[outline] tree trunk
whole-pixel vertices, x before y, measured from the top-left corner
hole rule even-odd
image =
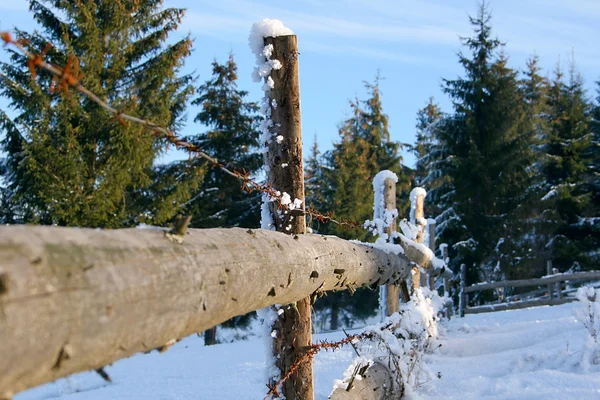
[[[222,323],[232,317],[275,304],[288,304],[325,291],[383,284],[394,279],[407,278],[409,261],[403,256],[397,256],[337,238],[314,235],[291,236],[271,231],[238,229],[190,229],[181,243],[167,239],[165,231],[154,229],[105,230],[17,225],[0,227],[0,396],[8,397],[17,392],[76,372],[99,368],[137,353],[159,348],[164,349],[179,339]]]

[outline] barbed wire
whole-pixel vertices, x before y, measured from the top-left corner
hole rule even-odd
[[[302,356],[298,357],[287,373],[278,381],[272,384],[267,384],[269,391],[263,400],[280,397],[279,388],[296,373],[302,364],[310,360],[318,353],[322,350],[328,351],[331,350],[336,350],[346,345],[355,343],[355,341],[363,340],[372,338],[373,334],[370,332],[365,332],[355,335],[347,335],[345,338],[335,342],[331,342],[324,340],[310,346]]]
[[[64,67],[45,62],[44,58],[53,45],[49,42],[40,54],[30,51],[25,47],[28,43],[27,39],[14,39],[9,31],[1,31],[0,36],[5,46],[12,45],[28,58],[28,66],[34,79],[37,77],[37,68],[41,68],[52,73],[54,77],[50,87],[51,91],[62,91],[68,95],[69,88],[73,88],[114,116],[117,121],[123,125],[128,121],[142,125],[152,131],[155,136],[166,140],[177,149],[186,151],[192,156],[200,157],[209,162],[212,166],[241,181],[242,190],[251,193],[255,190],[267,195],[269,200],[279,202],[278,207],[289,211],[289,206],[281,202],[283,195],[269,184],[261,183],[252,178],[246,170],[229,169],[222,162],[203,151],[199,146],[175,135],[175,132],[159,124],[121,112],[104,101],[91,91],[86,88],[80,83],[84,75],[79,69],[79,61],[76,56],[70,55]],[[338,218],[330,211],[323,213],[310,206],[303,213],[323,223],[333,223],[347,229],[362,228],[362,224],[357,222],[342,218]]]

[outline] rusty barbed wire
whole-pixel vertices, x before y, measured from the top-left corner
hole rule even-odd
[[[276,398],[280,397],[279,388],[297,372],[301,365],[311,359],[322,350],[328,351],[330,350],[335,351],[348,344],[352,344],[356,341],[371,339],[374,335],[370,332],[365,332],[355,335],[347,335],[347,337],[336,342],[331,342],[324,340],[310,346],[308,348],[304,354],[296,360],[287,373],[278,381],[272,384],[266,384],[269,390],[264,399],[265,400],[272,398]]]
[[[62,67],[46,62],[44,58],[53,45],[49,42],[39,55],[32,52],[25,47],[29,42],[25,39],[13,39],[9,31],[2,31],[0,36],[5,46],[12,45],[28,58],[28,66],[34,79],[37,77],[37,68],[45,69],[54,75],[50,88],[52,92],[64,91],[65,95],[69,93],[69,88],[73,88],[111,114],[117,121],[123,125],[128,121],[142,125],[152,131],[155,136],[167,140],[168,144],[173,144],[175,148],[186,151],[192,156],[200,157],[209,162],[212,166],[241,181],[242,190],[251,193],[255,190],[267,195],[269,200],[278,202],[278,209],[290,210],[289,206],[281,202],[282,194],[270,185],[258,182],[244,169],[240,170],[227,168],[225,164],[205,152],[198,146],[182,138],[176,136],[174,131],[153,122],[123,113],[111,106],[81,84],[83,75],[79,70],[79,61],[75,55],[69,56],[66,65]],[[346,219],[338,218],[331,212],[323,213],[310,206],[303,213],[322,223],[333,223],[341,227],[350,229],[363,228],[362,224]]]

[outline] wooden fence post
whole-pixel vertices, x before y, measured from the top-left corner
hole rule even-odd
[[[547,274],[549,277],[552,273],[552,260],[548,260],[547,263]],[[548,284],[547,288],[548,290],[550,300],[551,299],[553,298],[553,286],[552,284]]]
[[[425,195],[423,193],[419,193],[416,197],[415,207],[414,218],[411,222],[419,227],[421,229],[417,235],[416,240],[417,243],[422,243],[423,239],[425,226],[419,222],[424,219],[424,199]],[[418,265],[414,265],[412,269],[412,275],[411,284],[413,292],[421,287],[421,277],[420,268]]]
[[[429,247],[434,253],[435,251],[435,244],[436,240],[435,231],[436,225],[435,220],[429,218],[427,227],[429,234]],[[429,281],[429,286],[430,290],[435,291],[435,277],[431,275],[428,275]]]
[[[386,296],[386,315],[389,316],[399,311],[399,285],[389,284],[385,286]],[[396,183],[393,179],[387,178],[384,185],[384,201],[386,210],[392,210],[396,209]],[[391,237],[392,233],[396,231],[396,220],[395,218],[386,230],[386,233]]]
[[[302,202],[300,209],[286,211],[275,203],[271,203],[273,218],[277,230],[288,234],[297,235],[306,233],[304,186],[299,79],[297,36],[292,35],[264,38],[265,45],[274,45],[271,59],[280,61],[281,69],[274,69],[271,73],[274,85],[269,93],[274,134],[278,140],[271,140],[268,148],[267,161],[269,169],[268,182],[275,190],[289,194],[292,203],[296,198]],[[283,312],[275,323],[273,329],[277,331],[273,346],[276,358],[276,364],[283,377],[312,344],[311,300],[307,297],[292,305],[286,305],[282,307]],[[313,365],[312,359],[301,364],[296,373],[282,385],[282,395],[289,400],[297,399],[310,400],[314,399],[313,386]]]
[[[556,282],[556,288],[557,296],[559,300],[562,299],[562,283],[559,281],[560,282]],[[558,268],[552,268],[552,274],[558,274],[559,272]]]
[[[464,317],[465,313],[465,308],[467,307],[466,300],[466,295],[465,291],[466,283],[466,266],[465,264],[461,264],[460,271],[460,281],[459,304],[459,315],[461,318]]]
[[[453,302],[452,297],[450,291],[450,280],[448,277],[444,277],[444,296],[451,299],[449,300],[446,306],[446,316],[450,321],[453,311]],[[443,261],[448,265],[449,261],[448,252],[448,248],[447,244],[440,245],[442,256]]]

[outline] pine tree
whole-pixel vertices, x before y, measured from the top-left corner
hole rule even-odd
[[[337,217],[359,222],[373,218],[373,179],[379,171],[387,169],[396,173],[399,179],[397,202],[401,214],[406,208],[407,192],[409,188],[409,176],[402,164],[402,158],[399,154],[400,144],[391,140],[388,124],[388,117],[383,111],[378,78],[374,84],[365,84],[371,96],[366,100],[355,100],[350,102],[353,115],[342,124],[339,131],[341,141],[334,144],[334,149],[324,154],[325,166],[321,168],[327,195],[324,210],[332,210]],[[377,308],[377,294],[366,289],[360,289],[351,296],[345,292],[334,292],[316,302],[315,309],[320,311],[329,310],[331,328],[337,327],[340,319],[351,314],[357,318],[364,318],[375,313]],[[328,232],[344,238],[367,239],[364,230],[343,228],[329,224]]]
[[[434,144],[436,139],[434,135],[434,131],[430,128],[441,119],[442,115],[441,109],[435,102],[433,97],[430,97],[426,106],[417,112],[417,122],[416,127],[417,131],[416,138],[416,143],[413,149],[418,159],[417,162],[417,175],[419,178],[417,185],[424,177],[424,173],[426,166],[418,162],[431,152],[431,148]]]
[[[558,66],[555,72],[555,76],[550,88],[548,99],[551,111],[548,116],[549,134],[546,148],[547,154],[544,171],[548,186],[548,193],[545,197],[547,208],[547,220],[554,225],[551,238],[545,246],[550,250],[554,265],[562,271],[579,267],[586,269],[592,268],[597,262],[598,257],[595,251],[600,244],[599,236],[600,228],[592,201],[594,189],[593,162],[594,154],[593,147],[593,133],[592,106],[586,97],[582,78],[572,64],[569,75],[569,81],[565,82],[563,75]]]
[[[439,135],[439,130],[444,123],[446,118],[439,107],[434,101],[432,96],[425,107],[417,112],[417,125],[416,123],[417,135],[416,142],[412,149],[417,158],[416,162],[415,179],[412,187],[424,187],[428,192],[425,204],[425,214],[429,216],[439,216],[446,207],[442,199],[450,184],[450,175],[442,171],[446,162],[446,154],[440,144]]]
[[[492,17],[482,2],[477,17],[470,19],[475,35],[461,40],[471,53],[471,58],[459,53],[459,61],[465,70],[466,77],[453,80],[444,80],[444,91],[451,97],[454,108],[454,115],[444,121],[439,133],[441,144],[453,160],[446,170],[451,175],[453,188],[450,196],[453,214],[453,230],[446,230],[441,240],[453,245],[456,255],[453,259],[455,269],[462,263],[467,265],[470,279],[479,279],[479,274],[488,275],[494,272],[512,273],[518,270],[521,256],[513,253],[513,244],[520,241],[513,229],[516,218],[523,218],[525,213],[522,208],[531,178],[530,168],[533,161],[531,138],[532,131],[527,124],[524,99],[519,87],[516,72],[507,67],[507,56],[501,51],[502,43],[492,37],[490,21]]]
[[[331,208],[331,199],[332,193],[327,182],[327,176],[332,174],[320,152],[316,134],[315,136],[313,146],[310,154],[305,163],[305,201],[307,208],[313,208],[317,210],[325,212]],[[308,220],[307,226],[311,227],[316,232],[323,233],[327,233],[329,226],[318,221]]]
[[[589,180],[591,185],[593,196],[591,200],[592,210],[593,215],[600,215],[600,80],[596,82],[596,101],[593,109],[592,120],[592,142],[588,154],[589,159],[591,160],[588,172]]]
[[[334,212],[336,216],[355,221],[362,222],[372,217],[373,207],[373,193],[372,180],[377,173],[382,170],[390,170],[398,175],[398,207],[401,214],[407,206],[406,196],[402,197],[403,191],[408,191],[409,179],[402,165],[402,158],[399,154],[400,144],[391,140],[388,124],[388,116],[383,113],[378,78],[374,84],[365,84],[371,96],[365,101],[356,100],[349,102],[354,116],[345,121],[340,128],[340,142],[334,144],[334,149],[326,155],[332,172],[329,184],[333,191],[332,202]],[[365,235],[362,229],[336,228],[332,229],[336,235],[347,238],[364,239]]]
[[[137,223],[143,215],[148,203],[163,200],[146,198],[145,190],[151,183],[153,161],[165,145],[142,126],[123,123],[91,101],[63,88],[49,72],[29,70],[26,58],[12,50],[9,62],[0,64],[1,95],[7,98],[15,116],[12,120],[5,111],[0,114],[0,127],[5,135],[2,146],[7,155],[4,177],[13,220],[18,222],[117,228]],[[187,37],[167,45],[167,39],[177,28],[184,14],[182,9],[161,7],[161,1],[151,0],[129,1],[116,0],[72,2],[68,1],[30,0],[30,9],[44,33],[16,32],[31,52],[40,53],[44,48],[46,61],[61,66],[79,67],[81,84],[119,110],[173,129],[181,127],[186,101],[193,91],[190,75],[177,75],[191,48],[191,40]]]
[[[258,124],[260,120],[256,103],[245,101],[248,93],[237,88],[237,67],[232,54],[225,64],[221,64],[215,60],[212,64],[212,77],[198,88],[193,104],[202,107],[194,120],[209,129],[205,132],[188,139],[221,162],[231,170],[253,174],[259,170],[262,164],[262,157],[257,151],[259,144]],[[193,217],[190,226],[202,228],[221,227],[255,227],[259,226],[260,206],[260,197],[257,192],[248,193],[243,190],[239,180],[225,173],[221,169],[212,167],[203,160],[196,159],[185,163],[192,166],[192,171],[204,170],[203,179],[199,186],[194,188],[194,196],[180,208]],[[246,326],[255,313],[254,312],[241,316],[235,317],[224,323],[223,326]],[[215,345],[217,326],[204,332],[205,345]],[[178,164],[164,170],[164,176],[172,180],[175,173],[179,176],[183,173]]]
[[[523,207],[526,213],[519,224],[512,225],[519,231],[522,238],[521,247],[518,251],[522,256],[521,263],[522,269],[527,272],[519,277],[538,277],[546,274],[546,261],[549,256],[545,245],[549,239],[552,229],[545,219],[545,212],[543,204],[540,200],[544,195],[546,186],[545,179],[542,169],[546,155],[545,150],[548,137],[548,129],[547,118],[549,111],[547,99],[549,87],[548,79],[541,75],[538,56],[534,56],[527,60],[527,68],[524,72],[524,77],[519,84],[525,100],[525,109],[527,125],[532,139],[532,151],[535,161],[530,170],[531,180],[530,186],[526,188],[528,204]]]
[[[224,65],[213,61],[213,77],[198,88],[198,95],[192,103],[202,107],[194,120],[208,127],[207,131],[189,139],[231,169],[236,169],[253,175],[262,167],[262,157],[257,151],[259,144],[258,139],[259,135],[258,126],[260,120],[257,103],[246,101],[248,93],[237,88],[237,67],[232,54]],[[191,226],[204,228],[217,227],[255,227],[259,226],[260,210],[260,197],[257,192],[247,193],[243,190],[239,180],[225,173],[221,169],[208,167],[204,161],[196,160],[195,163],[203,166],[206,170],[204,181],[192,200],[185,207],[187,213],[193,216]]]

